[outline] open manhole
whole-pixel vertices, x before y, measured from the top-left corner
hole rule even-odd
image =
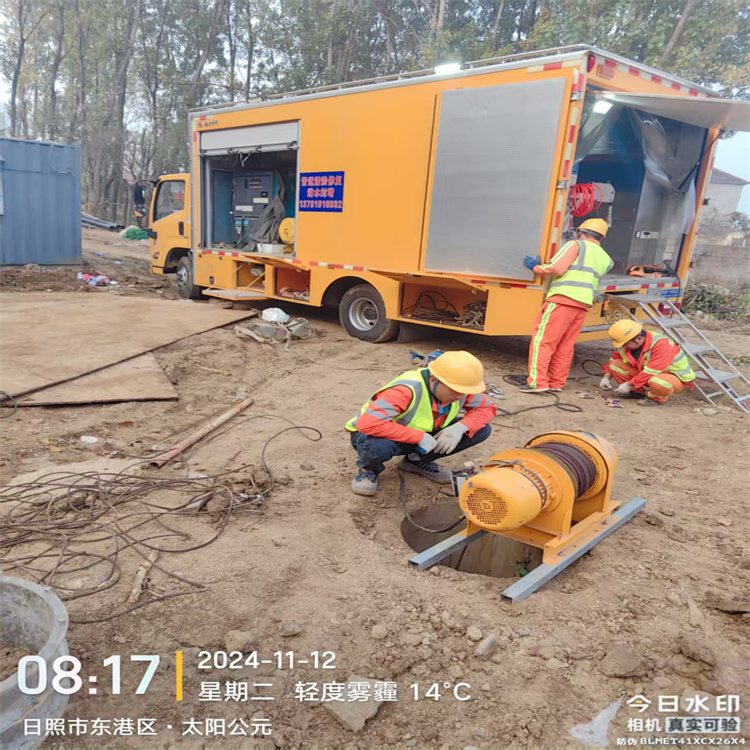
[[[542,563],[542,550],[523,543],[493,534],[488,534],[444,559],[440,564],[462,572],[502,578],[511,578],[523,576]],[[410,513],[415,522],[427,528],[446,528],[462,514],[457,501],[424,506]],[[417,552],[421,552],[456,533],[461,527],[439,534],[431,533],[422,530],[413,525],[407,517],[401,523],[401,533],[407,544]]]

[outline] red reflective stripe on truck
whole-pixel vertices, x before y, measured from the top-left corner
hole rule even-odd
[[[651,75],[650,80],[655,83],[660,84],[664,83],[663,82],[663,81],[659,76]]]
[[[637,77],[640,77],[640,72],[638,69],[631,67],[628,68],[628,73]]]
[[[545,71],[562,69],[562,62],[556,62],[554,63],[550,63],[544,64],[543,69]]]

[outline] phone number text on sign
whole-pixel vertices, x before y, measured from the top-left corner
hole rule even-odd
[[[317,212],[342,212],[344,195],[344,170],[334,172],[318,172],[302,173],[300,177],[300,185],[298,211]]]

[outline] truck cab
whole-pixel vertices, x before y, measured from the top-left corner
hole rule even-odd
[[[147,213],[147,222],[150,245],[151,272],[157,275],[176,274],[177,285],[182,296],[194,298],[199,292],[192,287],[192,265],[190,261],[190,175],[185,173],[161,175],[156,182],[152,191]],[[145,201],[141,212],[146,215]]]

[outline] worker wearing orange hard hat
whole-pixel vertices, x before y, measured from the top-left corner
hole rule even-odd
[[[487,439],[491,431],[489,423],[496,414],[496,407],[485,394],[483,363],[473,355],[464,351],[449,351],[439,355],[425,367],[403,373],[376,391],[362,407],[359,414],[346,423],[346,430],[350,432],[352,444],[359,456],[357,463],[359,469],[352,483],[352,490],[357,494],[369,496],[376,494],[379,476],[385,469],[385,463],[395,456],[404,455],[400,468],[441,484],[451,482],[451,472],[441,468],[435,463],[436,459],[460,452]]]
[[[614,390],[617,395],[639,397],[643,399],[638,403],[645,406],[665,403],[672,395],[688,388],[692,389],[695,376],[688,359],[680,346],[666,335],[645,330],[640,322],[625,318],[613,324],[608,331],[616,351],[603,367],[604,376],[599,385],[604,390]]]
[[[600,244],[606,236],[608,228],[606,221],[598,217],[583,222],[577,229],[577,239],[567,242],[548,264],[542,264],[540,257],[525,256],[523,264],[537,275],[552,277],[552,282],[533,329],[528,362],[528,377],[525,384],[519,386],[519,390],[531,393],[560,392],[568,377],[574,357],[574,348],[588,311],[594,301],[599,281],[613,266],[613,261]]]

